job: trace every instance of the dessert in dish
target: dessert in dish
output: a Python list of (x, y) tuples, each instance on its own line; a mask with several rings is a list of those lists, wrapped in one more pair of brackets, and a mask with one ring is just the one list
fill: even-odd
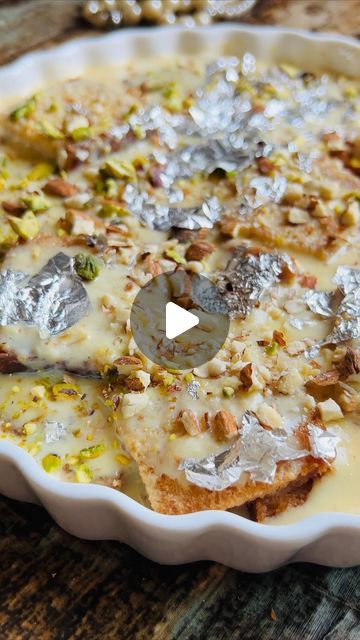
[[(242, 59), (178, 58), (127, 65), (44, 89), (3, 116), (1, 183), (2, 192), (0, 306), (1, 433), (36, 457), (48, 473), (74, 482), (101, 482), (132, 495), (159, 512), (171, 514), (246, 506), (250, 517), (271, 522), (279, 513), (299, 513), (322, 487), (335, 487), (339, 464), (352, 470), (359, 402), (359, 268), (360, 173), (359, 81), (322, 72), (314, 74), (285, 63), (270, 68), (247, 53)], [(214, 359), (190, 370), (159, 366), (144, 356), (132, 334), (129, 312), (137, 294), (152, 278), (174, 270), (207, 276), (216, 286), (219, 300), (231, 320), (228, 336)], [(348, 510), (360, 512), (356, 496)], [(191, 298), (183, 301), (186, 309), (195, 304)]]

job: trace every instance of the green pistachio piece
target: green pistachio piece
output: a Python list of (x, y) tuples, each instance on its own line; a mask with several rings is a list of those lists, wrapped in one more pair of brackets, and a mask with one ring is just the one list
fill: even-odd
[(32, 96), (31, 98), (27, 100), (24, 104), (20, 106), (10, 113), (10, 118), (13, 122), (17, 122), (23, 118), (27, 118), (34, 113), (36, 105), (36, 96)]
[(267, 355), (272, 356), (276, 355), (276, 354), (278, 350), (278, 344), (276, 341), (272, 341), (265, 349), (265, 351)]
[(44, 211), (49, 209), (50, 205), (49, 201), (42, 195), (33, 194), (28, 196), (23, 197), (22, 200), (28, 209), (35, 213)]
[(227, 386), (222, 389), (223, 396), (226, 398), (229, 398), (233, 396), (235, 392), (233, 388), (228, 386)]
[(18, 235), (12, 228), (9, 223), (1, 222), (0, 227), (0, 249), (5, 249), (14, 245), (15, 245), (18, 240)]
[(123, 217), (129, 215), (130, 212), (125, 208), (120, 205), (117, 205), (113, 203), (104, 203), (99, 213), (100, 216), (105, 218), (112, 217)]
[(92, 478), (92, 474), (90, 469), (89, 468), (86, 464), (82, 464), (78, 466), (78, 467), (75, 471), (75, 477), (78, 483), (87, 483), (91, 482)]
[(104, 444), (99, 444), (97, 445), (91, 446), (80, 450), (80, 457), (83, 459), (93, 459), (98, 457), (104, 453), (105, 449), (105, 448)]
[(13, 230), (22, 238), (26, 240), (31, 240), (36, 237), (39, 232), (40, 228), (39, 222), (36, 217), (32, 211), (28, 211), (20, 218), (9, 215), (7, 218)]
[(106, 174), (114, 178), (118, 178), (132, 181), (136, 180), (136, 172), (133, 165), (128, 162), (122, 162), (118, 160), (114, 159), (109, 159), (104, 165), (101, 170)]
[(172, 260), (178, 264), (186, 264), (186, 262), (185, 258), (180, 255), (179, 253), (172, 249), (166, 249), (164, 253), (166, 257)]
[(77, 273), (81, 278), (85, 280), (90, 281), (94, 280), (99, 274), (101, 265), (99, 261), (94, 256), (78, 253), (75, 257), (75, 269)]
[(61, 459), (56, 455), (52, 454), (48, 454), (42, 458), (42, 465), (44, 469), (47, 473), (52, 473), (58, 470), (61, 466)]
[(70, 134), (71, 138), (76, 142), (81, 141), (87, 139), (91, 137), (93, 133), (91, 127), (81, 127), (74, 129)]
[(55, 139), (63, 139), (64, 135), (60, 130), (55, 127), (49, 122), (45, 120), (44, 120), (40, 122), (39, 122), (37, 126), (40, 131), (45, 135), (50, 138)]
[(30, 181), (35, 181), (44, 179), (48, 177), (54, 173), (55, 167), (49, 163), (45, 162), (44, 163), (40, 163), (34, 166), (34, 168), (26, 175), (26, 179)]

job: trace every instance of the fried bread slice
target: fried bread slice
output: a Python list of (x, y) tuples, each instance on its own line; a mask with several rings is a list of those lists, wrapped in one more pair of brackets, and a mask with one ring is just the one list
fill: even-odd
[(280, 203), (270, 202), (256, 208), (251, 208), (239, 215), (231, 205), (225, 213), (219, 227), (225, 236), (250, 238), (260, 240), (273, 247), (288, 248), (321, 257), (329, 255), (347, 243), (359, 240), (358, 226), (355, 221), (351, 224), (345, 214), (347, 195), (351, 201), (352, 194), (360, 192), (360, 179), (341, 165), (339, 160), (325, 156), (315, 164), (311, 176), (302, 184), (296, 183), (288, 183), (288, 190), (284, 195)]
[[(122, 408), (116, 419), (117, 430), (121, 441), (137, 464), (152, 508), (161, 513), (178, 514), (210, 509), (230, 509), (261, 498), (275, 495), (284, 490), (295, 482), (302, 484), (311, 477), (320, 476), (328, 470), (328, 463), (309, 454), (298, 459), (278, 462), (274, 479), (270, 482), (254, 482), (247, 473), (242, 474), (238, 482), (222, 490), (210, 490), (189, 482), (179, 467), (183, 459), (189, 457), (199, 459), (224, 451), (229, 445), (224, 439), (220, 442), (214, 428), (214, 416), (211, 410), (211, 403), (206, 403), (206, 393), (203, 399), (197, 399), (198, 413), (194, 413), (199, 429), (196, 435), (190, 435), (182, 430), (177, 417), (180, 399), (170, 392), (166, 401), (162, 391), (155, 387), (147, 389), (146, 395), (139, 393), (126, 394), (122, 401)], [(309, 450), (310, 418), (295, 429), (294, 434), (297, 448)], [(216, 406), (229, 407), (228, 403), (218, 401)], [(232, 407), (241, 406), (240, 401), (234, 400)], [(207, 407), (208, 411), (200, 418), (200, 412)]]

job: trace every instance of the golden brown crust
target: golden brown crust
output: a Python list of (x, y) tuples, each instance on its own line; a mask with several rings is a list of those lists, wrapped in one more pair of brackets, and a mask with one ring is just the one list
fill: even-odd
[(308, 476), (302, 477), (291, 483), (284, 489), (272, 495), (257, 499), (249, 504), (248, 507), (250, 517), (258, 522), (262, 522), (267, 518), (276, 516), (290, 508), (300, 506), (305, 503), (312, 489), (314, 483), (314, 479), (328, 472), (329, 468), (324, 466), (323, 470), (319, 468), (318, 473), (314, 474), (311, 471)]
[(276, 494), (280, 491), (285, 489), (292, 483), (296, 481), (302, 484), (302, 480), (321, 475), (329, 468), (324, 462), (310, 456), (300, 461), (279, 463), (277, 473), (273, 484), (257, 483), (236, 484), (221, 491), (212, 491), (187, 483), (183, 483), (166, 475), (157, 476), (153, 468), (139, 463), (140, 474), (145, 485), (151, 506), (155, 511), (172, 515), (212, 509), (224, 510), (240, 506), (248, 502)]

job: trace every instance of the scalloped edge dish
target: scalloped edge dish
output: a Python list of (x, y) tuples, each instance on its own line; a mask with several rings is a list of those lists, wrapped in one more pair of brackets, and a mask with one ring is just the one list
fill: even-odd
[[(154, 512), (121, 493), (107, 487), (60, 482), (46, 474), (30, 456), (13, 444), (0, 442), (0, 491), (8, 497), (42, 504), (60, 526), (73, 535), (92, 540), (109, 539), (125, 542), (149, 558), (162, 563), (175, 564), (207, 559), (220, 562), (233, 568), (254, 572), (267, 571), (289, 562), (304, 561), (333, 566), (348, 566), (360, 564), (360, 516), (337, 513), (321, 513), (293, 524), (278, 526), (259, 524), (230, 512), (207, 511), (177, 516), (166, 516)], [(0, 69), (0, 93), (6, 102), (29, 94), (48, 81), (55, 82), (84, 73), (90, 68), (115, 64), (125, 59), (142, 56), (185, 53), (195, 55), (211, 47), (213, 54), (241, 55), (248, 51), (270, 61), (286, 60), (312, 70), (320, 67), (354, 76), (360, 73), (360, 45), (354, 40), (334, 34), (313, 34), (295, 30), (230, 24), (188, 31), (182, 28), (129, 29), (102, 36), (77, 39), (47, 51), (31, 53)]]

